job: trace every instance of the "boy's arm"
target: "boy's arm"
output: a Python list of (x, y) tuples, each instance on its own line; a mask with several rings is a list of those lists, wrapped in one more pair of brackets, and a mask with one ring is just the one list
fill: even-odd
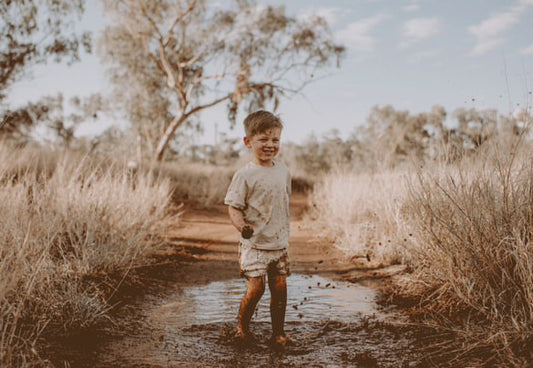
[(228, 206), (228, 211), (230, 219), (235, 228), (240, 232), (244, 239), (249, 239), (253, 234), (253, 227), (245, 222), (244, 217), (244, 213), (240, 210), (232, 206)]

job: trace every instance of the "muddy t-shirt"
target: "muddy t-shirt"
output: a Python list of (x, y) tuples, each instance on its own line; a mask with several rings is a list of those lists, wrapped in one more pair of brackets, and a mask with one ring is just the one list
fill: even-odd
[(289, 245), (289, 198), (291, 191), (291, 178), (287, 167), (275, 160), (274, 165), (270, 167), (264, 167), (250, 162), (236, 172), (228, 189), (224, 203), (243, 211), (245, 221), (254, 227), (254, 235), (249, 239), (240, 238), (243, 243), (249, 242), (254, 248), (268, 250), (286, 249)]

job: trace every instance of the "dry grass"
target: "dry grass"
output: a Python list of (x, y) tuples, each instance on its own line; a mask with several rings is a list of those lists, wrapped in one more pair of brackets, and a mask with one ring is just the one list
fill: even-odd
[[(426, 285), (426, 300), (443, 324), (458, 334), (461, 343), (468, 342), (462, 350), (464, 355), (475, 355), (481, 351), (491, 351), (485, 358), (502, 363), (521, 366), (533, 343), (533, 163), (530, 149), (522, 147), (520, 157), (498, 151), (493, 154), (473, 160), (466, 160), (459, 165), (436, 173), (426, 173), (414, 184), (409, 205), (418, 229), (418, 252), (413, 253), (417, 266), (416, 278)], [(459, 320), (460, 324), (454, 323), (443, 317), (450, 315)]]
[(33, 149), (14, 149), (1, 142), (0, 149), (0, 214), (0, 252), (1, 256), (0, 273), (0, 365), (8, 367), (28, 365), (36, 361), (38, 353), (35, 349), (35, 342), (44, 329), (67, 331), (85, 329), (106, 318), (108, 307), (105, 293), (85, 282), (88, 278), (115, 273), (125, 274), (138, 258), (147, 252), (158, 239), (157, 235), (165, 225), (170, 188), (169, 181), (155, 181), (152, 175), (138, 175), (133, 181), (124, 165), (96, 160), (70, 153), (54, 153)]
[(313, 205), (312, 217), (335, 242), (337, 246), (351, 255), (362, 256), (369, 254), (380, 263), (402, 262), (409, 264), (414, 270), (402, 292), (421, 296), (424, 303), (424, 312), (431, 311), (426, 322), (437, 328), (453, 333), (457, 340), (444, 342), (439, 351), (446, 354), (446, 361), (458, 366), (493, 364), (500, 366), (527, 366), (533, 359), (533, 215), (533, 149), (526, 144), (517, 142), (492, 145), (451, 165), (437, 163), (412, 173), (405, 171), (387, 171), (376, 174), (358, 174), (340, 171), (327, 175), (316, 185), (311, 197)]
[(349, 257), (368, 257), (377, 262), (391, 264), (405, 261), (408, 254), (404, 251), (411, 233), (407, 224), (407, 217), (402, 208), (408, 196), (408, 187), (405, 178), (409, 174), (405, 171), (394, 171), (377, 174), (358, 174), (347, 171), (336, 170), (336, 172), (326, 175), (316, 184), (311, 196), (312, 210), (310, 214), (316, 225), (320, 226), (326, 235), (334, 240), (336, 246), (346, 252)]
[(339, 170), (326, 175), (316, 186), (311, 196), (313, 206), (311, 217), (335, 243), (349, 255), (362, 257), (369, 255), (379, 263), (386, 264), (397, 262), (407, 263), (413, 271), (401, 292), (422, 296), (424, 312), (430, 311), (428, 323), (439, 329), (452, 332), (457, 341), (444, 341), (438, 350), (446, 354), (447, 362), (460, 366), (470, 365), (527, 366), (533, 359), (533, 161), (533, 149), (523, 136), (516, 139), (500, 139), (486, 145), (476, 153), (450, 164), (440, 163), (425, 166), (415, 172), (386, 170), (375, 174), (361, 174)]
[(174, 202), (190, 204), (196, 207), (207, 208), (217, 204), (222, 204), (236, 167), (230, 166), (218, 166), (206, 164), (192, 163), (162, 163), (157, 166), (156, 171), (160, 177), (167, 178), (172, 182), (172, 198)]

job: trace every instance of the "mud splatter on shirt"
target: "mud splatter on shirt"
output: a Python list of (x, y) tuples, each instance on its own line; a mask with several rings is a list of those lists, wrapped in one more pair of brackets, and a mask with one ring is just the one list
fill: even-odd
[(289, 245), (289, 198), (291, 191), (291, 178), (288, 168), (278, 161), (274, 161), (274, 165), (270, 167), (264, 167), (250, 162), (236, 172), (228, 189), (224, 203), (243, 211), (245, 220), (254, 227), (254, 235), (249, 239), (241, 239), (242, 243), (250, 242), (254, 248), (268, 250), (286, 249)]

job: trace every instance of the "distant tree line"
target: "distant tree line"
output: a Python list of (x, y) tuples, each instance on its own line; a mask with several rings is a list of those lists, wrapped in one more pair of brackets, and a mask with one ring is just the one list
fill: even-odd
[(494, 142), (511, 147), (518, 137), (528, 138), (533, 123), (531, 114), (525, 110), (512, 116), (503, 115), (494, 109), (458, 108), (449, 115), (442, 106), (436, 105), (430, 111), (415, 114), (386, 105), (373, 107), (365, 124), (356, 127), (349, 138), (342, 140), (338, 132), (333, 131), (319, 139), (311, 136), (303, 145), (290, 145), (284, 149), (292, 160), (309, 172), (325, 172), (337, 167), (348, 166), (364, 170), (388, 169), (411, 163), (421, 164), (436, 161), (452, 162), (473, 153)]

